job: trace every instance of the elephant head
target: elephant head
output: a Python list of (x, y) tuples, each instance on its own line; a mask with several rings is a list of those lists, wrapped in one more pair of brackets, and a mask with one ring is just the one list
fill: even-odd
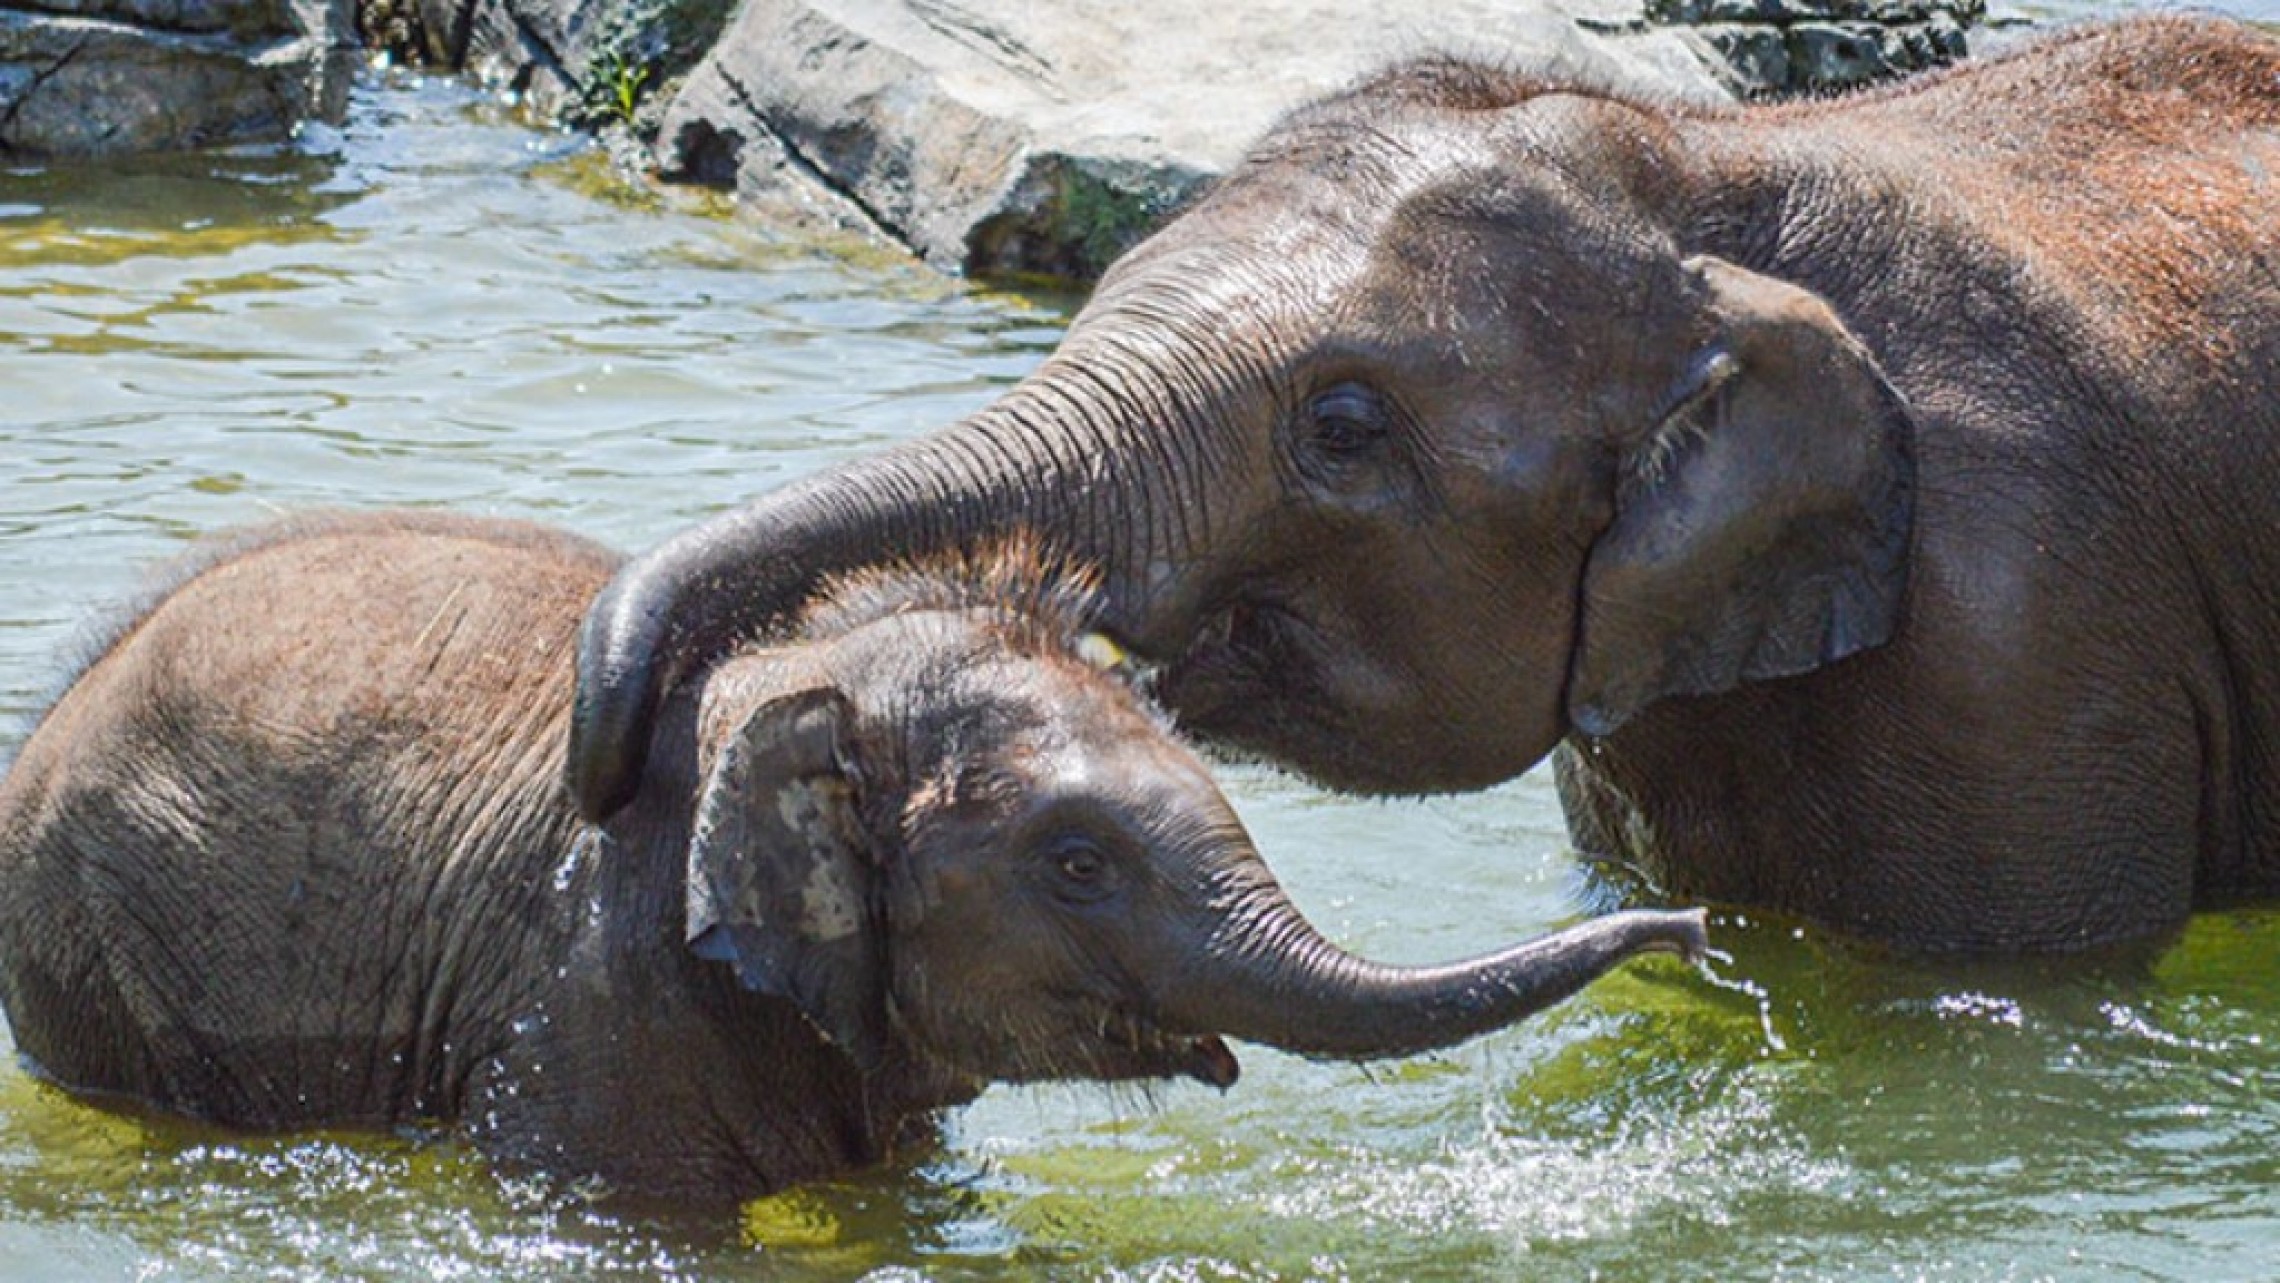
[(1440, 1047), (1509, 1023), (1564, 997), (1636, 951), (1702, 952), (1701, 912), (1621, 912), (1474, 962), (1439, 968), (1389, 968), (1354, 959), (1319, 936), (1285, 897), (1201, 763), (1120, 680), (1091, 663), (1114, 649), (1078, 632), (1065, 592), (1007, 590), (1020, 580), (995, 571), (976, 577), (887, 576), (832, 596), (815, 641), (730, 658), (706, 678), (697, 713), (698, 809), (687, 856), (688, 936), (699, 955), (731, 964), (746, 987), (796, 1002), (814, 1026), (864, 1066), (913, 1055), (969, 1081), (1188, 1076), (1226, 1087), (1238, 1073), (1222, 1034), (1324, 1058), (1374, 1058)]
[(819, 578), (896, 553), (964, 545), (1021, 527), (1104, 569), (1102, 626), (1159, 670), (1158, 694), (1194, 732), (1277, 759), (1338, 788), (1399, 793), (1477, 787), (1521, 773), (1570, 732), (1605, 736), (1649, 703), (1811, 670), (1889, 639), (1906, 579), (1912, 505), (1910, 416), (1874, 359), (1821, 297), (1740, 261), (1753, 236), (1718, 205), (1732, 189), (1667, 118), (1633, 105), (1448, 63), (1419, 63), (1290, 117), (1204, 200), (1113, 266), (1052, 357), (994, 404), (945, 431), (800, 482), (674, 538), (626, 567), (592, 606), (582, 637), (570, 783), (588, 815), (607, 815), (637, 783), (660, 693), (757, 626), (796, 608)]

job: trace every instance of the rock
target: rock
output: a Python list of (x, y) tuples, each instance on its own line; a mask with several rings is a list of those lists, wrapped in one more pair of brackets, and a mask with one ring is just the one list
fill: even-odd
[(1720, 22), (1701, 26), (1697, 30), (1726, 60), (1746, 88), (1784, 87), (1795, 83), (1786, 36), (1781, 28), (1763, 23)]
[(381, 48), (416, 61), (467, 72), (484, 83), (511, 92), (535, 114), (590, 127), (632, 124), (643, 101), (654, 99), (711, 47), (732, 8), (732, 0), (363, 0), (367, 39)]
[(1161, 0), (1146, 5), (1083, 0), (1052, 4), (1007, 0), (747, 0), (662, 114), (655, 150), (665, 174), (735, 188), (741, 196), (843, 225), (871, 224), (947, 270), (1087, 279), (1220, 172), (1285, 109), (1348, 84), (1401, 55), (1445, 51), (1577, 73), (1646, 94), (1701, 101), (1724, 98), (1706, 42), (1675, 32), (1596, 34), (1575, 21), (1607, 0), (1385, 0), (1367, 6), (1320, 0), (1248, 5)]
[(1985, 18), (1985, 0), (1646, 0), (1645, 17), (1651, 22), (1693, 28), (1727, 59), (1740, 91), (1749, 95), (1809, 93), (1839, 90), (1953, 62), (1967, 54), (1965, 28)]
[(22, 0), (8, 7), (54, 14), (115, 21), (172, 32), (279, 32), (288, 30), (292, 19), (285, 6), (274, 0), (208, 0), (203, 4), (193, 0)]
[(304, 118), (338, 119), (356, 54), (350, 0), (0, 0), (0, 153), (89, 156), (285, 138)]
[(1911, 65), (1906, 49), (1895, 28), (1856, 22), (1801, 22), (1787, 28), (1787, 42), (1792, 54), (1791, 83), (1801, 87), (1842, 87), (1890, 77)]

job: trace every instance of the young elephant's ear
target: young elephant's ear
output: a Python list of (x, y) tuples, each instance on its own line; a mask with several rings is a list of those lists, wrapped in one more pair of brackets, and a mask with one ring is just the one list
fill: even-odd
[(700, 794), (687, 863), (687, 940), (700, 956), (730, 963), (746, 988), (795, 1001), (816, 1028), (865, 1068), (875, 1068), (885, 1052), (885, 976), (876, 921), (873, 864), (855, 812), (857, 780), (848, 751), (853, 709), (836, 690), (806, 689), (761, 702), (732, 727), (716, 728), (708, 717), (703, 733), (711, 762)]
[(1797, 674), (1887, 641), (1895, 628), (1906, 579), (1913, 503), (1912, 428), (1905, 405), (1866, 350), (1820, 297), (1796, 286), (1705, 257), (1686, 264), (1704, 293), (1714, 335), (1690, 355), (1653, 432), (1626, 463), (1614, 522), (1594, 546), (1584, 573), (1580, 637), (1569, 677), (1570, 723), (1588, 735), (1606, 735), (1647, 704), (1665, 696), (1722, 692), (1745, 682)]

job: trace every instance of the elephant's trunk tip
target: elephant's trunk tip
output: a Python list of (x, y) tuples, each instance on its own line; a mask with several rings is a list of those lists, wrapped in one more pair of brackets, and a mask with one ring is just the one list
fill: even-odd
[(1696, 907), (1691, 909), (1662, 911), (1638, 911), (1644, 931), (1639, 947), (1641, 951), (1675, 953), (1688, 963), (1699, 964), (1707, 960), (1709, 950), (1707, 932), (1707, 909)]

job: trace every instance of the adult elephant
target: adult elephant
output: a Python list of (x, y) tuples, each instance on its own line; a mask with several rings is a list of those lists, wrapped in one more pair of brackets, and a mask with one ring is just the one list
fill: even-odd
[(2067, 32), (2011, 57), (1838, 102), (1696, 111), (1443, 60), (1411, 64), (1283, 121), (1210, 196), (1113, 267), (1052, 358), (995, 404), (948, 431), (797, 484), (676, 537), (622, 571), (592, 607), (583, 636), (571, 780), (587, 814), (608, 813), (637, 781), (659, 692), (835, 569), (1029, 526), (1107, 569), (1106, 624), (1162, 667), (1161, 691), (1187, 725), (1353, 791), (1472, 789), (1516, 775), (1559, 745), (1563, 795), (1578, 844), (1632, 861), (1674, 893), (1773, 907), (1923, 949), (2058, 950), (2173, 929), (2194, 907), (2280, 883), (2280, 665), (2262, 661), (2279, 629), (2280, 45), (2235, 23), (2164, 17)]

